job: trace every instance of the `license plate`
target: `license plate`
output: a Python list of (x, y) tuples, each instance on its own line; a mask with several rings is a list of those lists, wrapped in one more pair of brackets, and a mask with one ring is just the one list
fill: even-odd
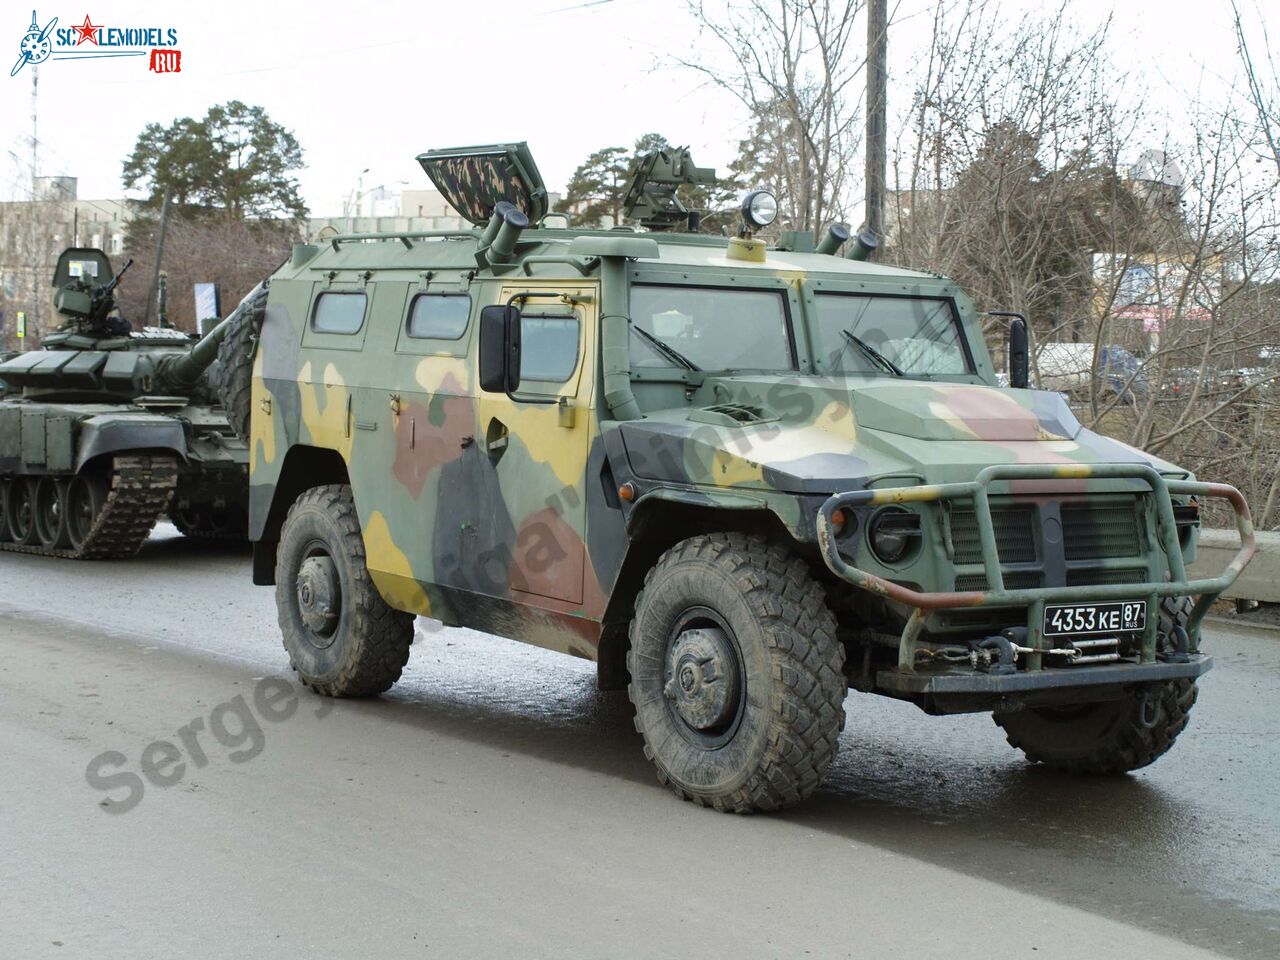
[(1140, 632), (1145, 629), (1147, 604), (1144, 600), (1085, 604), (1058, 605), (1046, 606), (1044, 611), (1043, 632), (1046, 637), (1109, 635)]

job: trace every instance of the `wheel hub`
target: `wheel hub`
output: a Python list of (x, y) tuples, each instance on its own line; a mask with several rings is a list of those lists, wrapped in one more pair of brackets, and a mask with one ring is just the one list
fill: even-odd
[(683, 721), (695, 730), (708, 731), (722, 727), (732, 721), (737, 712), (741, 680), (732, 641), (724, 631), (715, 626), (684, 630), (671, 646), (667, 666), (667, 682), (663, 691)]
[(332, 559), (327, 556), (312, 556), (303, 561), (297, 576), (296, 587), (299, 610), (304, 624), (314, 633), (320, 636), (330, 635), (336, 626), (340, 615), (341, 592), (336, 567)]

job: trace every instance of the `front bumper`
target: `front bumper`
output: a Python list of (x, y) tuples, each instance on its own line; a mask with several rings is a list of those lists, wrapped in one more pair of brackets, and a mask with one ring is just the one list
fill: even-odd
[[(925, 645), (919, 643), (926, 615), (932, 611), (986, 607), (1027, 608), (1023, 670), (1016, 673), (953, 672), (928, 678), (928, 682), (950, 685), (969, 683), (968, 693), (1014, 691), (1022, 681), (1037, 686), (1079, 686), (1119, 682), (1112, 677), (1123, 674), (1125, 683), (1176, 678), (1157, 668), (1189, 666), (1191, 662), (1208, 664), (1207, 659), (1197, 657), (1201, 622), (1216, 598), (1231, 585), (1253, 555), (1255, 543), (1250, 511), (1241, 493), (1230, 485), (1166, 479), (1150, 466), (1138, 464), (989, 465), (969, 482), (838, 492), (822, 504), (817, 519), (818, 542), (825, 564), (838, 576), (857, 587), (914, 608), (900, 636), (897, 668), (889, 677), (883, 670), (876, 684), (906, 693), (921, 692), (921, 684), (912, 679)], [(994, 482), (1131, 479), (1147, 483), (1156, 508), (1158, 540), (1167, 565), (1166, 579), (1141, 583), (1054, 586), (1009, 590), (1005, 588), (987, 488)], [(988, 591), (918, 591), (852, 566), (841, 556), (833, 531), (833, 514), (839, 509), (872, 505), (928, 502), (971, 499), (978, 526)], [(1044, 651), (1050, 648), (1043, 634), (1043, 615), (1045, 604), (1117, 600), (1146, 596), (1146, 623), (1139, 662), (1046, 669)], [(1226, 500), (1232, 507), (1242, 545), (1221, 575), (1211, 579), (1188, 580), (1178, 539), (1172, 500), (1173, 495)], [(1159, 609), (1162, 597), (1196, 596), (1186, 628), (1187, 637), (1179, 664), (1157, 664)], [(1032, 673), (1039, 679), (1021, 680)]]

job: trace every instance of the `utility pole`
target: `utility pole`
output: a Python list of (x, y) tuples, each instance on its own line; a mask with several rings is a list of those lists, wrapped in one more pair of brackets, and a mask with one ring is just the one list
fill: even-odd
[(884, 235), (887, 156), (886, 119), (887, 82), (887, 0), (868, 0), (867, 49), (866, 54), (867, 70), (865, 200), (865, 227), (882, 240)]
[[(149, 288), (144, 317), (144, 327), (150, 325), (152, 306), (160, 281), (162, 260), (169, 215), (170, 195), (171, 191), (166, 189), (163, 197), (158, 234), (156, 257), (151, 284)], [(161, 313), (161, 325), (164, 326), (163, 307)]]
[(30, 321), (26, 335), (38, 344), (42, 333), (41, 322), (40, 298), (42, 274), (45, 261), (40, 222), (42, 212), (39, 207), (38, 180), (38, 66), (33, 65), (31, 69), (32, 76), (31, 97), (31, 136), (30, 153), (31, 175), (30, 235), (31, 279)]

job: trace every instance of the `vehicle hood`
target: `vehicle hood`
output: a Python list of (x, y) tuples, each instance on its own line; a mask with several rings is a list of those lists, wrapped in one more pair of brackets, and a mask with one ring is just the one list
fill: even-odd
[(1145, 463), (1169, 473), (1185, 473), (1157, 458), (1083, 428), (1058, 393), (963, 384), (776, 377), (732, 377), (713, 383), (715, 404), (655, 411), (618, 425), (633, 474), (642, 479), (731, 488), (820, 493), (860, 488), (878, 479), (886, 485), (964, 481), (988, 464)]

